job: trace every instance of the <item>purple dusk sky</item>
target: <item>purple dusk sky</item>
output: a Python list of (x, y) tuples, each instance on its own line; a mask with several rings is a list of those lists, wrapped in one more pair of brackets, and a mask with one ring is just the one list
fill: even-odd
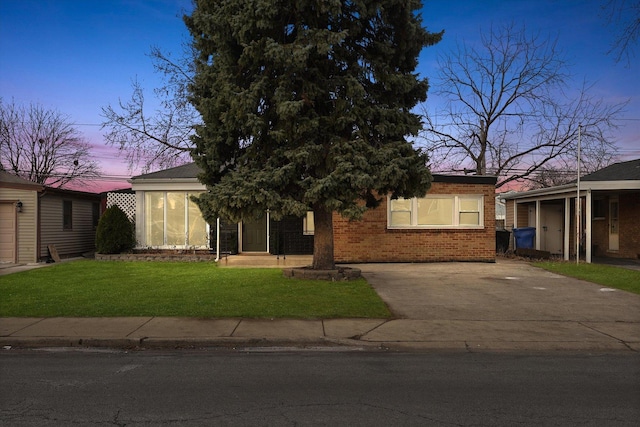
[[(34, 102), (68, 115), (94, 147), (93, 156), (99, 160), (106, 178), (89, 191), (129, 187), (126, 179), (140, 171), (128, 171), (123, 157), (119, 157), (116, 149), (106, 146), (101, 129), (101, 107), (129, 98), (132, 80), (137, 78), (148, 91), (147, 100), (152, 98), (152, 89), (160, 84), (160, 76), (155, 74), (148, 54), (152, 45), (178, 56), (181, 52), (181, 44), (188, 41), (188, 33), (181, 20), (182, 14), (191, 12), (191, 0), (1, 0), (0, 5), (0, 96), (6, 102), (13, 100), (23, 104)], [(481, 31), (504, 22), (524, 23), (529, 30), (556, 37), (571, 64), (576, 88), (584, 80), (594, 84), (592, 93), (611, 103), (630, 99), (621, 127), (615, 134), (622, 161), (640, 157), (640, 65), (635, 57), (630, 64), (618, 63), (607, 52), (617, 29), (615, 25), (608, 25), (601, 8), (605, 0), (578, 1), (530, 0), (525, 1), (425, 0), (422, 23), (431, 31), (446, 30), (444, 40), (436, 46), (425, 49), (420, 58), (419, 73), (430, 78), (435, 78), (437, 57), (459, 43), (476, 41)], [(437, 107), (438, 99), (432, 94), (428, 102)]]

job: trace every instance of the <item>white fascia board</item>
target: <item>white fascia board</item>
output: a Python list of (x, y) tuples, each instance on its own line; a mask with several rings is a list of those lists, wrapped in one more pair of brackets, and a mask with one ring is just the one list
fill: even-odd
[[(520, 201), (547, 200), (561, 198), (568, 193), (575, 193), (577, 189), (575, 183), (559, 186), (510, 194), (506, 194), (501, 198), (504, 200), (516, 200)], [(622, 180), (618, 181), (581, 181), (580, 185), (581, 193), (586, 190), (599, 191), (637, 190), (640, 190), (640, 181), (636, 180)]]
[(581, 181), (581, 189), (602, 190), (609, 190), (613, 191), (618, 190), (640, 190), (640, 180), (622, 180), (618, 181)]
[(518, 199), (529, 198), (539, 198), (540, 196), (551, 195), (555, 195), (562, 194), (567, 192), (574, 191), (575, 193), (576, 184), (567, 184), (560, 186), (552, 187), (515, 193), (507, 194), (501, 197), (504, 200)]
[(206, 191), (206, 186), (196, 180), (190, 179), (174, 179), (170, 180), (156, 180), (132, 181), (132, 190), (137, 191)]

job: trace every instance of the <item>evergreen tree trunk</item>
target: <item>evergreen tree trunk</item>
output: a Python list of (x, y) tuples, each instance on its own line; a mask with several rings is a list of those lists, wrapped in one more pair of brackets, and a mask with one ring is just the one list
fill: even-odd
[(314, 223), (315, 227), (314, 236), (314, 252), (312, 268), (318, 270), (329, 270), (335, 268), (334, 259), (334, 245), (333, 234), (332, 211), (324, 206), (316, 205), (314, 208)]

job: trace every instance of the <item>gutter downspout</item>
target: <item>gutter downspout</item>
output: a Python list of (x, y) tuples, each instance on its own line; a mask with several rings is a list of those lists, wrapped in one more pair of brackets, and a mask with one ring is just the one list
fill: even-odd
[(266, 252), (269, 253), (270, 243), (270, 212), (271, 211), (267, 210), (266, 215)]
[(220, 217), (217, 217), (216, 224), (216, 255), (215, 262), (218, 262), (220, 259)]

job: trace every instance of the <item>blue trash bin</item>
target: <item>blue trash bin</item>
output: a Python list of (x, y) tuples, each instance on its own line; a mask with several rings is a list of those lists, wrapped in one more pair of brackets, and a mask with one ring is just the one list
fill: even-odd
[(523, 227), (521, 228), (514, 228), (513, 231), (515, 242), (516, 249), (533, 249), (534, 246), (536, 227)]

